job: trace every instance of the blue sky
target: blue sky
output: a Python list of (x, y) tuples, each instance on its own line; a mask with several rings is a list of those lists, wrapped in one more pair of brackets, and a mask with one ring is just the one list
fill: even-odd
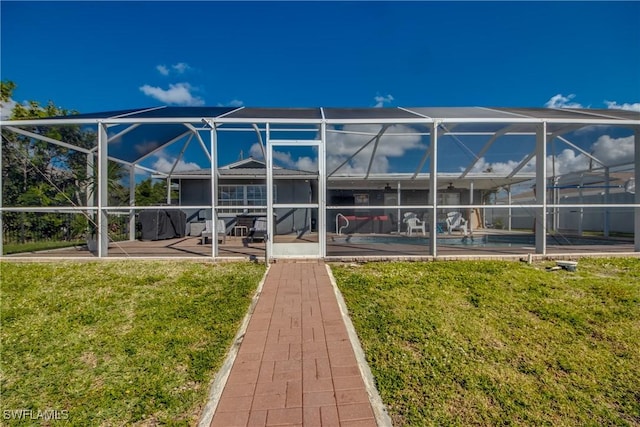
[(620, 107), (640, 110), (640, 2), (206, 2), (58, 2), (2, 1), (0, 5), (1, 23), (0, 76), (17, 84), (14, 101), (38, 100), (85, 113), (159, 105), (330, 106), (372, 107), (377, 106), (572, 106), (596, 108)]
[(1, 2), (1, 76), (18, 84), (15, 100), (53, 101), (60, 106), (85, 112), (166, 104), (244, 105), (249, 106), (373, 106), (383, 99), (385, 106), (544, 106), (554, 95), (573, 96), (571, 102), (595, 108), (606, 108), (605, 100), (621, 104), (640, 102), (640, 2), (444, 2), (232, 2)]

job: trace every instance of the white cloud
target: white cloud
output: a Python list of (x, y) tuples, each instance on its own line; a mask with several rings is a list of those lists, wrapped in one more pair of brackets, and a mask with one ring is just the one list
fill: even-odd
[[(589, 150), (592, 156), (609, 166), (617, 165), (634, 162), (634, 136), (614, 138), (608, 135), (602, 135), (592, 145)], [(587, 156), (581, 153), (577, 154), (576, 151), (567, 148), (555, 156), (547, 156), (546, 165), (548, 173), (552, 173), (554, 159), (555, 161), (555, 174), (559, 175), (572, 172), (588, 170), (590, 166), (597, 168), (601, 167), (600, 163), (593, 161)], [(476, 164), (471, 172), (478, 173), (489, 170), (493, 172), (507, 176), (520, 162), (511, 160), (507, 162), (500, 162), (490, 163), (483, 157)], [(536, 159), (534, 158), (526, 165), (521, 170), (521, 172), (535, 172)]]
[(236, 99), (234, 99), (225, 104), (221, 103), (218, 103), (217, 106), (219, 107), (240, 107), (244, 105), (243, 101)]
[(613, 165), (627, 162), (632, 163), (634, 159), (634, 137), (633, 135), (626, 137), (616, 138), (612, 138), (608, 135), (603, 135), (596, 141), (592, 147), (593, 155), (608, 165)]
[(262, 150), (261, 145), (258, 141), (251, 146), (250, 150), (249, 155), (255, 159), (264, 159), (263, 153)]
[(159, 73), (165, 76), (168, 76), (169, 74), (169, 69), (164, 65), (157, 65), (156, 68)]
[(10, 119), (12, 113), (14, 108), (17, 103), (17, 102), (10, 98), (7, 102), (0, 103), (0, 119), (2, 120), (6, 120)]
[(561, 94), (557, 94), (549, 99), (545, 104), (545, 107), (550, 108), (584, 108), (580, 103), (572, 102), (572, 99), (575, 98), (575, 94), (571, 94), (567, 96)]
[[(510, 160), (506, 162), (495, 162), (493, 163), (487, 162), (485, 157), (481, 157), (476, 163), (470, 173), (491, 172), (497, 174), (505, 176), (512, 172), (515, 167), (519, 166), (520, 161)], [(522, 170), (524, 172), (528, 172), (532, 170), (535, 166), (535, 159), (534, 159), (526, 165)], [(464, 170), (464, 168), (460, 168), (460, 172)]]
[(182, 62), (172, 65), (172, 69), (176, 71), (178, 74), (182, 74), (184, 73), (191, 68), (189, 65), (183, 62)]
[(174, 64), (169, 67), (163, 64), (157, 65), (156, 68), (157, 71), (164, 76), (168, 76), (172, 72), (176, 74), (184, 74), (186, 71), (192, 69), (188, 64), (183, 62), (178, 63)]
[(634, 103), (632, 104), (628, 103), (618, 104), (617, 102), (613, 101), (605, 101), (605, 105), (606, 104), (608, 109), (619, 109), (624, 110), (635, 111), (640, 112), (640, 103)]
[[(162, 155), (158, 155), (156, 161), (153, 163), (152, 168), (161, 172), (168, 173), (172, 168), (176, 160), (175, 158), (169, 158)], [(196, 163), (192, 162), (185, 162), (181, 159), (176, 166), (174, 172), (198, 170), (202, 168)]]
[[(274, 150), (273, 153), (274, 163), (292, 169), (297, 170), (314, 172), (318, 171), (317, 155), (314, 159), (308, 156), (300, 156), (296, 158), (293, 157), (290, 152)], [(257, 150), (260, 150), (258, 143), (257, 143), (251, 148), (250, 152), (255, 154)], [(259, 156), (262, 156), (261, 151)]]
[[(354, 157), (351, 157), (381, 130), (381, 125), (345, 125), (341, 130), (355, 133), (345, 133), (327, 132), (327, 169), (329, 174), (344, 163), (337, 172), (338, 175), (362, 175), (367, 171), (373, 150), (374, 142), (370, 144)], [(379, 142), (370, 173), (384, 173), (389, 172), (390, 158), (404, 157), (408, 150), (427, 150), (427, 145), (423, 143), (421, 136), (413, 128), (403, 125), (394, 125), (389, 127)], [(317, 157), (302, 156), (295, 158), (290, 152), (280, 151), (274, 151), (274, 159), (287, 168), (310, 171), (317, 171)], [(263, 159), (261, 145), (257, 142), (251, 146), (249, 152), (250, 156), (257, 159)], [(392, 134), (403, 134), (402, 136)]]
[[(337, 171), (338, 174), (363, 174), (367, 171), (375, 142), (371, 143), (357, 155), (351, 158), (355, 152), (373, 138), (381, 129), (382, 125), (347, 125), (341, 130), (354, 133), (345, 133), (327, 132), (327, 169), (330, 173), (349, 158), (348, 162)], [(389, 157), (403, 157), (408, 150), (426, 150), (427, 146), (422, 143), (422, 137), (411, 127), (404, 125), (392, 125), (386, 131), (379, 142), (371, 169), (371, 173), (384, 173), (389, 172)], [(403, 134), (402, 136), (392, 134)]]
[(373, 99), (376, 101), (375, 108), (381, 108), (386, 104), (391, 103), (394, 99), (394, 97), (390, 94), (389, 94), (385, 96), (378, 95)]
[(188, 83), (178, 83), (176, 84), (170, 84), (168, 89), (163, 89), (159, 87), (155, 87), (148, 85), (141, 86), (139, 89), (146, 95), (156, 99), (164, 103), (188, 106), (199, 106), (204, 105), (204, 100), (198, 96), (194, 96), (191, 92), (197, 90)]

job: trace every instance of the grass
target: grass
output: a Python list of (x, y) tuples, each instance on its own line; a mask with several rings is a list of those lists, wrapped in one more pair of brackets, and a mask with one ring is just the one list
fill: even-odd
[(374, 263), (362, 265), (334, 265), (332, 269), (346, 301), (382, 397), (396, 426), (451, 425), (546, 425), (550, 426), (599, 425), (640, 425), (640, 259), (585, 259), (580, 261), (577, 272), (546, 271), (547, 264), (529, 264), (500, 261), (408, 263)]
[(2, 350), (1, 359), (2, 411), (25, 409), (35, 411), (67, 411), (68, 420), (56, 421), (56, 425), (194, 425), (206, 400), (209, 384), (223, 360), (264, 270), (264, 265), (245, 263), (219, 264), (165, 261), (159, 262), (136, 261), (132, 262), (42, 263), (0, 263), (1, 293)]
[(3, 254), (7, 255), (10, 254), (39, 251), (55, 249), (78, 246), (87, 243), (84, 241), (59, 241), (54, 240), (50, 241), (44, 241), (21, 243), (5, 243), (3, 246)]

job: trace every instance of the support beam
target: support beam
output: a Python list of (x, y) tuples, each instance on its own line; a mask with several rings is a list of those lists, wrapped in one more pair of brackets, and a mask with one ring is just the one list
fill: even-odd
[[(609, 203), (610, 185), (610, 171), (608, 167), (605, 167), (605, 176), (604, 203), (605, 205)], [(604, 216), (604, 222), (603, 233), (605, 238), (608, 238), (610, 235), (610, 208), (605, 207)]]
[[(640, 206), (640, 192), (637, 185), (640, 181), (640, 126), (635, 127), (634, 136), (634, 147), (635, 151), (634, 158), (635, 184), (636, 182), (635, 199), (635, 204)], [(640, 252), (640, 207), (636, 207), (634, 210), (634, 251)]]
[(547, 193), (546, 188), (547, 176), (546, 165), (547, 143), (547, 122), (537, 125), (536, 140), (536, 148), (535, 152), (536, 160), (536, 203), (542, 207), (535, 209), (536, 213), (534, 223), (535, 243), (536, 253), (546, 255), (546, 223)]
[(110, 143), (120, 138), (126, 134), (132, 131), (141, 125), (140, 123), (136, 123), (129, 126), (127, 128), (116, 134), (111, 136), (108, 141)]
[(131, 165), (129, 169), (129, 204), (132, 209), (130, 209), (129, 214), (129, 241), (136, 241), (136, 226), (135, 209), (133, 209), (135, 206), (135, 165)]
[(0, 258), (3, 254), (3, 242), (4, 238), (3, 227), (3, 213), (2, 209), (3, 205), (3, 198), (4, 192), (2, 191), (3, 187), (2, 180), (2, 172), (3, 168), (2, 159), (3, 159), (2, 152), (3, 142), (5, 139), (3, 136), (0, 140)]
[[(216, 126), (209, 122), (210, 132), (210, 143), (211, 157), (210, 155), (211, 165), (210, 169), (211, 173), (211, 217), (213, 230), (212, 235), (212, 250), (211, 254), (212, 258), (218, 257), (219, 252), (218, 237), (218, 215), (216, 207), (218, 202), (218, 168), (217, 135)], [(197, 137), (201, 140), (198, 133)]]
[(16, 133), (35, 139), (39, 140), (66, 148), (76, 151), (84, 153), (90, 153), (91, 151), (87, 149), (83, 148), (48, 137), (28, 131), (11, 126), (5, 126), (4, 128)]
[(259, 127), (255, 124), (253, 124), (253, 127), (256, 133), (258, 138), (258, 142), (260, 145), (261, 150), (263, 157), (264, 158), (266, 162), (266, 155), (265, 151), (264, 142), (261, 135)]
[(383, 125), (383, 126), (381, 130), (375, 138), (375, 142), (374, 145), (368, 166), (366, 174), (364, 180), (368, 179), (373, 163), (381, 137), (387, 129), (388, 129), (389, 125)]
[(557, 136), (558, 139), (585, 156), (598, 163), (603, 166), (605, 166), (604, 162), (595, 157), (590, 153), (582, 149), (578, 146), (572, 143), (565, 138), (560, 136)]
[(169, 177), (172, 175), (175, 169), (179, 163), (182, 159), (186, 150), (190, 143), (193, 138), (193, 134), (191, 134), (183, 146), (173, 165), (172, 166), (171, 170), (169, 172)]
[(402, 217), (401, 210), (400, 206), (402, 205), (401, 196), (401, 183), (399, 179), (397, 182), (397, 206), (398, 204), (397, 213), (397, 232), (399, 236), (401, 232), (401, 223), (402, 225), (401, 219)]
[[(537, 148), (533, 151), (518, 164), (507, 177), (507, 178), (511, 178), (514, 176), (535, 157), (537, 152), (536, 153)], [(546, 163), (546, 160), (542, 163)], [(545, 152), (546, 154), (546, 150), (545, 148)]]
[[(198, 140), (203, 151), (209, 160), (210, 161), (212, 161), (212, 156), (208, 149), (207, 148), (205, 143), (199, 133), (197, 129), (193, 126), (189, 124), (185, 124), (186, 127), (192, 130)], [(212, 129), (214, 129), (216, 125), (213, 122), (209, 123), (209, 121), (205, 120), (206, 121), (208, 126)]]
[(163, 143), (153, 150), (145, 155), (141, 157), (136, 162), (140, 162), (148, 158), (172, 144), (178, 141), (183, 138), (191, 132), (192, 131), (188, 130), (165, 143)]
[(320, 252), (319, 254), (321, 258), (326, 258), (327, 226), (327, 188), (326, 165), (326, 123), (322, 122), (320, 126), (320, 143), (318, 147), (318, 166), (319, 170), (318, 175), (318, 219), (317, 230), (319, 238)]
[(507, 185), (507, 199), (509, 208), (508, 209), (508, 222), (507, 227), (508, 231), (512, 231), (512, 194), (511, 185)]
[(438, 155), (437, 144), (439, 123), (437, 122), (432, 123), (431, 136), (431, 143), (430, 172), (429, 203), (431, 206), (431, 211), (429, 217), (430, 226), (429, 233), (430, 237), (429, 242), (429, 252), (433, 257), (437, 256), (437, 187), (437, 167), (438, 169), (437, 160)]
[(414, 173), (411, 177), (412, 180), (416, 179), (416, 178), (424, 166), (424, 165), (429, 157), (434, 155), (433, 154), (433, 146), (431, 143), (430, 146), (426, 149), (424, 154), (419, 164)]
[(266, 164), (266, 175), (267, 209), (267, 223), (266, 250), (265, 258), (268, 264), (273, 253), (273, 242), (276, 231), (276, 225), (274, 219), (274, 211), (273, 206), (274, 202), (273, 185), (273, 167), (272, 152), (270, 130), (270, 124), (266, 123), (266, 156), (265, 160)]
[(349, 157), (330, 173), (329, 173), (328, 177), (330, 177), (341, 168), (345, 165), (352, 159), (361, 152), (372, 142), (386, 131), (386, 127), (384, 125), (375, 137), (374, 135), (370, 140), (369, 140), (352, 155)]
[(478, 153), (475, 158), (467, 167), (460, 176), (460, 178), (464, 178), (475, 166), (477, 163), (486, 153), (495, 142), (499, 138), (503, 136), (507, 133), (513, 130), (514, 127), (517, 127), (517, 125), (513, 125), (504, 128), (494, 134)]
[(167, 205), (171, 205), (171, 178), (170, 176), (166, 178), (167, 193), (166, 196), (166, 203)]
[[(475, 213), (475, 209), (470, 207), (469, 211), (468, 222), (469, 230), (473, 235), (473, 223), (472, 219)], [(470, 181), (469, 200), (469, 205), (473, 205), (474, 203), (474, 181), (472, 180)], [(479, 225), (478, 223), (476, 226)]]
[(107, 214), (108, 200), (108, 141), (106, 126), (102, 123), (98, 123), (98, 172), (97, 176), (98, 184), (98, 212), (97, 231), (98, 257), (101, 258), (108, 256), (108, 218)]

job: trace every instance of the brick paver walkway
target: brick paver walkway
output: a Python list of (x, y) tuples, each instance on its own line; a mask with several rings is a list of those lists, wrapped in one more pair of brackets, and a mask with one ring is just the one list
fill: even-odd
[(259, 426), (292, 425), (317, 426), (377, 426), (372, 409), (325, 265), (321, 262), (279, 262), (272, 265), (218, 404), (211, 426)]

